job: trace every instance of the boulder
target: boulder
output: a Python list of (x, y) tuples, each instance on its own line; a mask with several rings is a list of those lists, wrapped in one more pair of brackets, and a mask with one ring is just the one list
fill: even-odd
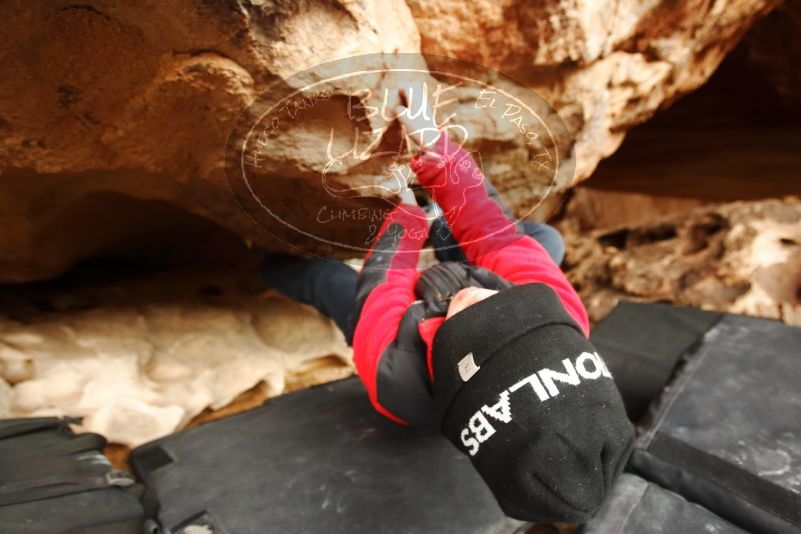
[[(269, 185), (286, 216), (286, 224), (261, 224), (241, 208), (226, 178), (226, 143), (240, 116), (275, 82), (324, 62), (362, 54), (408, 52), (455, 56), (506, 72), (518, 80), (498, 82), (512, 93), (534, 88), (558, 110), (574, 141), (558, 148), (569, 156), (571, 174), (546, 191), (553, 194), (590, 175), (600, 159), (616, 151), (628, 128), (649, 118), (657, 109), (704, 83), (754, 21), (777, 5), (778, 0), (667, 1), (627, 0), (613, 5), (575, 0), (550, 0), (532, 3), (480, 0), (466, 2), (401, 0), (265, 2), (160, 2), (148, 4), (101, 0), (76, 3), (14, 0), (1, 4), (0, 15), (6, 29), (0, 36), (0, 273), (2, 282), (49, 278), (85, 257), (107, 253), (146, 233), (150, 242), (191, 241), (208, 220), (237, 236), (277, 249), (349, 256), (361, 256), (361, 249), (332, 249), (328, 242), (350, 243), (359, 240), (366, 222), (352, 215), (353, 199), (344, 199), (321, 236), (307, 239), (285, 229), (316, 216), (328, 193), (320, 187), (320, 154), (334, 128), (337, 142), (347, 143), (353, 127), (352, 104), (360, 98), (347, 83), (335, 84), (332, 94), (265, 151), (271, 167), (261, 178)], [(471, 146), (493, 170), (492, 178), (519, 214), (526, 214), (538, 178), (525, 166), (535, 155), (522, 138), (511, 139), (492, 119), (462, 107), (464, 119), (472, 128)], [(381, 165), (340, 168), (335, 180), (348, 187), (372, 186), (385, 178), (386, 160)], [(170, 235), (174, 220), (196, 223), (194, 233)], [(378, 92), (395, 86), (397, 79), (375, 77), (370, 88)], [(397, 128), (392, 127), (374, 148), (397, 141)], [(441, 61), (429, 55), (427, 65), (435, 70)]]
[(798, 67), (801, 62), (801, 5), (797, 2), (784, 2), (773, 12), (757, 23), (745, 43), (750, 61), (762, 70), (777, 92), (797, 108), (801, 107), (801, 73)]

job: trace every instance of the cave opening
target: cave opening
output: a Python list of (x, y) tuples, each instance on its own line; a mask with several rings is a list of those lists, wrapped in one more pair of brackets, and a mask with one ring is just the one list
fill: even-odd
[(582, 231), (628, 227), (653, 223), (665, 217), (687, 213), (703, 206), (740, 201), (749, 201), (797, 196), (801, 190), (801, 109), (793, 99), (780, 95), (771, 81), (769, 73), (749, 56), (749, 41), (747, 37), (725, 60), (705, 84), (695, 91), (665, 105), (646, 122), (630, 129), (618, 150), (600, 163), (590, 178), (568, 192), (564, 207), (556, 220), (565, 227), (571, 226)]
[(583, 183), (582, 187), (606, 192), (637, 193), (660, 197), (694, 199), (704, 202), (725, 202), (771, 198), (798, 194), (801, 188), (801, 110), (795, 102), (779, 96), (762, 69), (748, 59), (747, 41), (728, 56), (707, 82), (697, 90), (680, 98), (668, 107), (659, 111), (648, 121), (631, 129), (619, 149), (610, 157), (602, 161), (590, 179)]

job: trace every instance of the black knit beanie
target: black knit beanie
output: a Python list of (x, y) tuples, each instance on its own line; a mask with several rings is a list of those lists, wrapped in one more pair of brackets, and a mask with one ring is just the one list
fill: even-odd
[(507, 515), (521, 520), (543, 522), (585, 522), (599, 507), (628, 458), (633, 440), (633, 427), (628, 420), (617, 389), (606, 366), (549, 286), (541, 284), (528, 284), (507, 289), (469, 307), (446, 320), (436, 334), (433, 349), (434, 395), (444, 435), (460, 450), (467, 454)]

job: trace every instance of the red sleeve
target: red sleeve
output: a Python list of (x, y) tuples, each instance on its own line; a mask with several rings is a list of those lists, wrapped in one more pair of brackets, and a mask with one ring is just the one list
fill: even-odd
[(360, 278), (360, 285), (369, 278), (373, 278), (364, 292), (359, 288), (365, 299), (361, 308), (353, 339), (354, 360), (359, 376), (364, 383), (372, 403), (378, 412), (398, 422), (404, 422), (378, 403), (377, 396), (376, 375), (380, 358), (396, 337), (401, 319), (409, 306), (415, 299), (414, 288), (418, 275), (417, 267), (419, 251), (428, 236), (424, 210), (417, 206), (402, 204), (393, 210), (383, 223), (374, 246), (365, 261)]
[(412, 159), (412, 168), (417, 173), (418, 181), (429, 190), (443, 211), (454, 235), (470, 262), (492, 271), (514, 284), (543, 283), (549, 286), (556, 292), (567, 312), (575, 319), (586, 335), (589, 335), (589, 323), (586, 311), (577, 294), (557, 265), (551, 259), (543, 247), (532, 238), (518, 233), (515, 224), (506, 217), (498, 204), (488, 197), (483, 182), (485, 178), (472, 156), (459, 145), (453, 142), (443, 133), (435, 145)]

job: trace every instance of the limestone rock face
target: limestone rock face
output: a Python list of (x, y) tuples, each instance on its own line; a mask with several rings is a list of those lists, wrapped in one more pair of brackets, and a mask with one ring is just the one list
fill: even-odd
[(614, 152), (621, 142), (627, 129), (646, 120), (659, 108), (703, 84), (755, 20), (777, 6), (777, 1), (728, 0), (710, 3), (702, 1), (619, 0), (611, 3), (586, 0), (566, 0), (535, 2), (503, 0), (438, 1), (408, 0), (422, 37), (422, 47), (425, 52), (461, 57), (502, 70), (543, 94), (559, 111), (568, 123), (575, 139), (577, 156), (576, 181), (587, 178), (600, 160)]
[(801, 327), (801, 200), (791, 199), (743, 202), (698, 208), (690, 212), (635, 225), (585, 232), (567, 229), (567, 253), (565, 267), (568, 277), (580, 293), (593, 321), (598, 321), (610, 311), (619, 299), (668, 302), (677, 304), (777, 319)]
[[(319, 2), (315, 0), (295, 2), (172, 2), (138, 3), (99, 0), (87, 2), (4, 2), (0, 8), (4, 30), (0, 34), (0, 201), (0, 279), (11, 281), (44, 278), (57, 274), (77, 260), (96, 253), (154, 222), (133, 200), (158, 201), (204, 217), (253, 240), (267, 241), (267, 236), (237, 205), (224, 175), (225, 143), (238, 116), (274, 81), (319, 63), (356, 54), (419, 50), (419, 34), (403, 0)], [(303, 180), (302, 164), (284, 155), (286, 178)], [(327, 139), (328, 130), (319, 128), (318, 140)], [(287, 199), (298, 193), (290, 190)]]
[(242, 289), (247, 286), (226, 273), (181, 271), (81, 286), (73, 284), (63, 290), (27, 288), (0, 301), (0, 418), (45, 415), (82, 416), (84, 428), (104, 435), (112, 442), (133, 446), (173, 432), (207, 410), (223, 409), (245, 391), (254, 390), (250, 405), (286, 391), (348, 376), (352, 373), (351, 352), (338, 328), (315, 310), (270, 293)]
[[(484, 0), (423, 2), (415, 0), (318, 1), (130, 2), (91, 0), (82, 3), (15, 0), (0, 5), (4, 30), (0, 35), (0, 249), (0, 281), (18, 281), (51, 277), (80, 259), (104, 251), (147, 230), (157, 236), (187, 212), (208, 219), (249, 240), (289, 251), (289, 244), (274, 240), (237, 205), (225, 177), (225, 145), (236, 119), (273, 82), (319, 63), (359, 54), (409, 52), (455, 55), (504, 71), (537, 90), (559, 110), (575, 141), (575, 181), (587, 178), (599, 160), (616, 150), (628, 127), (648, 119), (657, 108), (703, 83), (756, 18), (772, 9), (779, 0), (722, 0), (715, 3), (629, 0), (608, 4), (577, 0), (549, 0), (535, 3)], [(354, 97), (344, 85), (306, 121), (269, 150), (271, 181), (294, 223), (317, 215), (304, 207), (325, 193), (310, 185), (319, 178), (312, 147), (326, 146), (332, 125), (350, 125), (344, 112)], [(521, 164), (532, 157), (519, 140), (513, 141), (485, 128), (472, 142), (486, 161), (496, 163), (493, 179), (518, 211), (534, 181)], [(341, 180), (352, 185), (380, 181), (382, 169), (342, 169)], [(357, 234), (365, 222), (345, 217), (327, 228), (341, 241)], [(331, 253), (322, 243), (303, 243), (303, 249)], [(391, 80), (376, 79), (373, 89), (382, 90)], [(479, 115), (468, 120), (480, 125)]]

